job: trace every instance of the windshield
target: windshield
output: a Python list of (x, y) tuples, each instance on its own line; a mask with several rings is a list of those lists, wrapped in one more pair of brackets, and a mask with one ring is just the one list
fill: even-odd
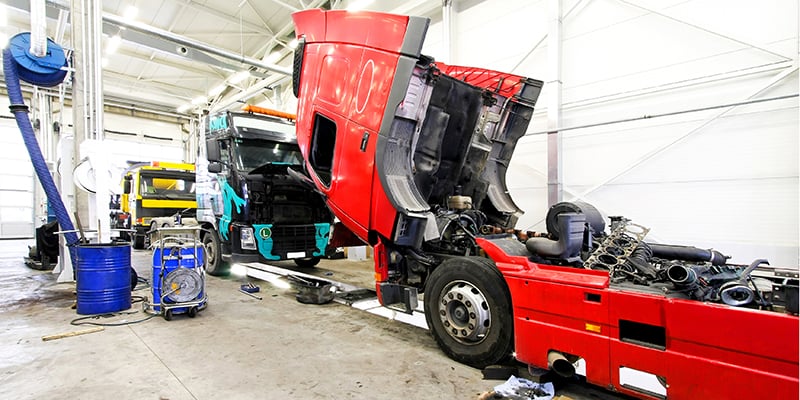
[(142, 172), (140, 175), (140, 193), (143, 198), (149, 198), (171, 200), (195, 200), (195, 187), (194, 176), (189, 176), (170, 174), (148, 173)]
[(288, 143), (281, 143), (263, 140), (256, 140), (240, 139), (238, 138), (234, 140), (234, 151), (236, 155), (237, 169), (244, 171), (250, 171), (263, 165), (271, 163), (274, 164), (302, 165), (302, 156), (299, 148), (296, 144)]

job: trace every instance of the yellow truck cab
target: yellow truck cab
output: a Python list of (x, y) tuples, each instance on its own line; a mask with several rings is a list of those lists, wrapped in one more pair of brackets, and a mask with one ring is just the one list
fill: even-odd
[(176, 215), (180, 217), (184, 224), (195, 222), (195, 215), (197, 206), (195, 190), (195, 168), (193, 164), (154, 161), (148, 165), (142, 165), (132, 168), (124, 175), (122, 180), (123, 192), (120, 203), (121, 212), (114, 216), (113, 224), (116, 228), (136, 230), (128, 234), (128, 239), (132, 241), (134, 248), (140, 249), (146, 247), (148, 232), (157, 227), (171, 226), (175, 224)]

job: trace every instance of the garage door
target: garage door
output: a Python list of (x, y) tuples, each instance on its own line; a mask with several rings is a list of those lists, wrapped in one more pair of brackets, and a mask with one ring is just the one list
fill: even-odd
[(34, 171), (20, 133), (13, 119), (4, 118), (0, 118), (0, 171), (0, 239), (19, 238), (32, 238), (34, 233)]

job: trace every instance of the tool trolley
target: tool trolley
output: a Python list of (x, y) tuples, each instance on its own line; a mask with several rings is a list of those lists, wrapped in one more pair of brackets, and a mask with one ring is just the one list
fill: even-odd
[(200, 312), (207, 307), (207, 295), (205, 289), (205, 278), (204, 249), (200, 240), (200, 226), (179, 226), (157, 228), (153, 233), (153, 242), (152, 303), (146, 302), (144, 306), (146, 311), (155, 314), (161, 314), (167, 322), (172, 319), (174, 314), (186, 314), (193, 319)]

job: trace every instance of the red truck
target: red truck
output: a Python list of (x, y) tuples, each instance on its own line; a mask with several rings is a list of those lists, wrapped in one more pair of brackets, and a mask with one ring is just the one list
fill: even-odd
[(445, 65), (420, 54), (429, 21), (424, 18), (369, 12), (307, 10), (293, 14), (299, 45), (295, 51), (293, 81), (298, 103), (296, 129), (309, 180), (324, 197), (329, 208), (354, 235), (374, 247), (376, 288), (381, 304), (411, 313), (422, 293), (427, 324), (438, 345), (453, 359), (480, 368), (514, 357), (522, 363), (570, 376), (578, 362), (588, 382), (640, 398), (698, 399), (703, 398), (798, 398), (797, 272), (765, 268), (766, 260), (756, 260), (750, 265), (732, 265), (717, 251), (644, 242), (648, 230), (622, 217), (612, 217), (609, 226), (593, 206), (580, 202), (555, 204), (547, 214), (547, 234), (520, 233), (512, 229), (522, 212), (509, 195), (504, 178), (517, 141), (525, 134), (542, 86), (542, 81), (484, 69)]

